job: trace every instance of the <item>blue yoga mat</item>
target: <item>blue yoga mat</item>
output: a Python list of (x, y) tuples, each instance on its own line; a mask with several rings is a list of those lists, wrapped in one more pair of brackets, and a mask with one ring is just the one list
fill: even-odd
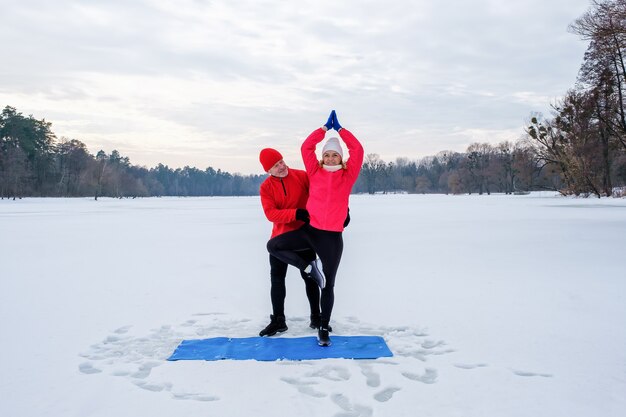
[(220, 337), (197, 340), (183, 340), (168, 360), (172, 361), (181, 360), (201, 360), (212, 361), (225, 359), (242, 360), (274, 361), (279, 360), (304, 360), (334, 358), (361, 359), (373, 359), (381, 357), (389, 357), (394, 356), (381, 336), (331, 336), (332, 345), (324, 348), (318, 345), (316, 337), (278, 338), (257, 337), (241, 338), (234, 338)]

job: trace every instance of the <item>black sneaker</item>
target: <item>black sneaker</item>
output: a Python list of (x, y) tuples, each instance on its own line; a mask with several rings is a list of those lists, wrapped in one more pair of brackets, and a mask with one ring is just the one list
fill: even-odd
[(285, 320), (285, 316), (278, 316), (270, 315), (271, 322), (258, 334), (261, 336), (272, 336), (279, 332), (283, 332), (288, 330)]
[(324, 288), (326, 284), (326, 280), (323, 271), (322, 264), (319, 258), (317, 258), (309, 264), (310, 268), (308, 275), (316, 282), (320, 289)]
[[(312, 329), (319, 329), (321, 325), (321, 316), (319, 315), (311, 315), (310, 318), (310, 322), (309, 327)], [(329, 326), (327, 326), (329, 332), (332, 332), (332, 328), (329, 324)]]
[(329, 335), (329, 329), (321, 327), (320, 327), (318, 331), (318, 345), (326, 347), (331, 345), (331, 341)]

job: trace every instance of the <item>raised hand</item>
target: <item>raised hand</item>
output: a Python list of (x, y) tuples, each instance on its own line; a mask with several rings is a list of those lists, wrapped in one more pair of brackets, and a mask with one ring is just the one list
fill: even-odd
[(324, 126), (328, 130), (332, 129), (333, 123), (333, 119), (335, 116), (335, 112), (336, 111), (332, 110), (326, 123)]
[(337, 116), (335, 111), (334, 109), (331, 113), (332, 117), (333, 117), (332, 124), (332, 128), (333, 128), (338, 132), (342, 127), (339, 123), (337, 119)]

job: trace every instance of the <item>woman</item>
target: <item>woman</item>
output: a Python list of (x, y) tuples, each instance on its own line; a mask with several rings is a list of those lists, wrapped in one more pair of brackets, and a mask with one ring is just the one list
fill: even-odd
[[(323, 346), (330, 346), (330, 320), (334, 303), (334, 289), (335, 279), (343, 251), (342, 233), (348, 214), (349, 195), (358, 177), (364, 157), (363, 147), (353, 134), (339, 124), (334, 109), (324, 126), (312, 132), (302, 144), (301, 151), (306, 170), (309, 177), (309, 198), (306, 206), (310, 219), (309, 223), (298, 230), (284, 234), (268, 242), (268, 249), (272, 255), (302, 270), (316, 280), (322, 289), (321, 298), (321, 322), (318, 332), (318, 343)], [(317, 159), (315, 151), (317, 144), (323, 140), (327, 131), (332, 128), (336, 130), (348, 149), (351, 157), (345, 162), (343, 158), (343, 150), (337, 138), (330, 138), (323, 147), (321, 160)], [(308, 248), (312, 248), (318, 255), (322, 265), (323, 277), (316, 273), (316, 263), (306, 264), (296, 252)]]

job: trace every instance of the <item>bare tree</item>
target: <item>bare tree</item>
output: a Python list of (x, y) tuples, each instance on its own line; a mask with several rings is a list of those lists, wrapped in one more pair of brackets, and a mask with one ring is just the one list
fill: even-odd
[(373, 153), (371, 154), (367, 154), (361, 170), (361, 174), (365, 180), (367, 191), (370, 194), (374, 194), (377, 190), (381, 188), (382, 183), (386, 174), (387, 167), (386, 163), (382, 160), (378, 154)]
[[(604, 96), (609, 96), (610, 100), (604, 100), (604, 104), (610, 116), (603, 121), (607, 124), (607, 129), (612, 132), (619, 143), (626, 149), (626, 105), (625, 100), (626, 78), (626, 65), (624, 61), (624, 56), (626, 45), (626, 0), (591, 0), (592, 8), (569, 26), (569, 30), (590, 42), (584, 60), (579, 76), (579, 80), (583, 87), (602, 91)], [(599, 112), (598, 117), (604, 112)]]
[(474, 188), (481, 195), (484, 193), (490, 194), (490, 186), (492, 178), (490, 169), (493, 155), (493, 149), (491, 145), (487, 143), (472, 143), (467, 150), (467, 160), (466, 165), (471, 177)]

